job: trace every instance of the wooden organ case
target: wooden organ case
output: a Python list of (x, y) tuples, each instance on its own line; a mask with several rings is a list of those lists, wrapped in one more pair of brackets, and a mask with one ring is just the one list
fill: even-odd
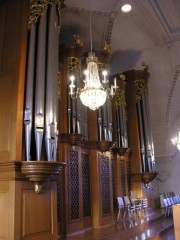
[[(83, 82), (83, 73), (85, 55), (82, 46), (75, 42), (74, 45), (65, 45), (60, 47), (60, 123), (59, 146), (59, 161), (65, 161), (67, 165), (65, 171), (64, 176), (61, 180), (61, 207), (62, 216), (59, 222), (59, 228), (61, 233), (67, 236), (70, 236), (78, 232), (82, 232), (86, 229), (93, 228), (97, 228), (114, 222), (114, 211), (116, 208), (115, 196), (129, 195), (130, 187), (130, 149), (128, 145), (126, 98), (125, 94), (126, 90), (126, 83), (123, 74), (117, 74), (116, 77), (118, 88), (116, 95), (113, 99), (108, 98), (103, 106), (94, 111), (84, 107), (78, 98), (72, 99), (69, 94), (69, 78), (72, 73), (75, 77), (77, 86), (82, 86)], [(110, 53), (104, 51), (95, 53), (98, 58), (98, 64), (100, 75), (103, 68), (109, 69), (111, 57)], [(115, 80), (110, 79), (110, 83)]]
[[(99, 228), (104, 225), (113, 223), (116, 206), (115, 197), (129, 195), (131, 189), (139, 196), (145, 195), (151, 203), (151, 190), (143, 188), (144, 184), (148, 184), (155, 176), (153, 166), (154, 162), (153, 157), (153, 147), (150, 149), (146, 146), (152, 144), (152, 138), (150, 130), (149, 113), (147, 109), (148, 105), (147, 86), (149, 75), (146, 67), (142, 70), (133, 70), (111, 76), (109, 80), (110, 85), (116, 77), (118, 88), (113, 99), (108, 98), (103, 106), (94, 111), (84, 107), (78, 98), (72, 99), (69, 94), (69, 79), (72, 73), (75, 76), (77, 87), (81, 87), (83, 83), (83, 75), (84, 61), (86, 56), (83, 52), (83, 48), (80, 39), (72, 45), (65, 45), (60, 47), (60, 116), (59, 153), (59, 161), (65, 161), (67, 165), (63, 178), (61, 180), (62, 192), (60, 201), (62, 216), (59, 222), (59, 228), (61, 233), (68, 236), (82, 232), (86, 229), (93, 228)], [(98, 65), (100, 75), (103, 68), (109, 69), (111, 57), (109, 52), (108, 51), (96, 52), (98, 59)]]
[[(29, 54), (27, 49), (28, 29), (29, 1), (12, 0), (2, 1), (0, 3), (0, 16), (2, 29), (0, 33), (0, 104), (1, 108), (0, 130), (1, 134), (0, 143), (0, 196), (1, 202), (0, 221), (1, 225), (0, 232), (0, 238), (10, 240), (29, 239), (46, 240), (59, 238), (63, 235), (69, 236), (90, 228), (97, 228), (114, 222), (114, 217), (116, 205), (114, 200), (116, 196), (129, 195), (129, 190), (135, 190), (138, 196), (142, 194), (142, 181), (146, 184), (155, 176), (150, 158), (150, 149), (146, 148), (149, 140), (147, 132), (140, 131), (141, 127), (147, 131), (148, 127), (144, 125), (148, 119), (142, 121), (143, 114), (147, 115), (143, 106), (145, 98), (137, 108), (135, 86), (136, 80), (147, 80), (149, 76), (147, 69), (138, 71), (133, 70), (122, 74), (115, 74), (119, 88), (115, 97), (107, 100), (104, 106), (95, 111), (89, 110), (82, 105), (79, 99), (72, 100), (69, 95), (68, 78), (72, 72), (78, 78), (82, 80), (82, 70), (84, 63), (84, 54), (80, 43), (72, 46), (65, 46), (60, 48), (59, 77), (60, 100), (59, 109), (59, 119), (57, 123), (59, 130), (57, 153), (54, 149), (57, 136), (54, 131), (56, 125), (50, 123), (50, 138), (44, 139), (44, 133), (42, 137), (42, 151), (37, 142), (41, 141), (42, 126), (36, 125), (35, 132), (38, 137), (30, 148), (33, 152), (32, 158), (28, 160), (27, 148), (25, 153), (25, 141), (27, 146), (28, 142), (23, 135), (23, 128), (29, 123), (28, 119), (23, 117), (25, 97), (24, 90), (27, 86), (25, 82), (26, 70), (26, 58)], [(111, 56), (107, 51), (96, 52), (99, 62), (100, 73), (104, 67), (109, 68)], [(34, 183), (44, 181), (41, 194), (34, 193)], [(53, 151), (47, 151), (47, 159), (44, 150), (46, 146), (45, 141), (50, 139), (53, 146)], [(64, 165), (64, 161), (67, 165), (60, 179), (60, 184), (56, 184), (57, 175)], [(51, 82), (48, 81), (42, 86), (42, 81), (36, 83), (41, 89), (45, 87), (51, 88)], [(49, 50), (49, 61), (51, 66), (57, 51), (51, 55)], [(42, 73), (42, 61), (34, 72)], [(46, 99), (53, 99), (54, 94), (46, 95)], [(37, 113), (33, 112), (33, 129), (36, 124), (34, 117)], [(39, 22), (36, 27), (36, 33), (41, 27)], [(46, 114), (50, 108), (46, 103)], [(54, 160), (58, 151), (58, 161)], [(39, 61), (33, 60), (33, 66)], [(38, 96), (43, 96), (43, 92), (39, 92)], [(46, 73), (49, 78), (52, 73)], [(38, 119), (43, 115), (37, 114)], [(34, 153), (37, 145), (38, 152)], [(49, 46), (44, 41), (44, 46)], [(83, 83), (79, 81), (79, 87)]]

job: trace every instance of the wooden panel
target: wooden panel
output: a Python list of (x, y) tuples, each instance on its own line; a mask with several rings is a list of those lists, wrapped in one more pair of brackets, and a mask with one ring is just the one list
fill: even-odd
[(57, 214), (56, 187), (56, 183), (44, 183), (42, 193), (38, 194), (34, 193), (34, 184), (29, 182), (13, 181), (0, 181), (0, 240), (17, 240), (24, 239), (43, 240), (57, 240)]
[(25, 66), (26, 50), (27, 30), (28, 16), (28, 1), (13, 0), (9, 0), (4, 2), (0, 5), (0, 20), (1, 24), (0, 35), (0, 116), (1, 114), (0, 123), (0, 130), (1, 134), (0, 143), (0, 160), (14, 160), (21, 157), (22, 145), (22, 123), (23, 125), (22, 116), (23, 111), (24, 83)]
[(0, 215), (0, 240), (7, 240), (14, 239), (14, 203), (15, 199), (13, 194), (14, 192), (14, 184), (13, 182), (3, 181), (1, 182), (0, 183), (0, 204), (1, 208)]
[(51, 193), (50, 191), (46, 191), (41, 194), (35, 194), (33, 190), (24, 190), (22, 194), (23, 203), (22, 212), (22, 224), (23, 238), (25, 239), (29, 237), (30, 236), (32, 237), (37, 235), (38, 234), (44, 234), (44, 235), (53, 233), (52, 224), (53, 226), (53, 221), (51, 212), (52, 204)]
[(180, 223), (179, 219), (180, 213), (180, 206), (178, 203), (177, 205), (173, 205), (173, 214), (174, 226), (175, 238), (176, 240), (180, 239)]

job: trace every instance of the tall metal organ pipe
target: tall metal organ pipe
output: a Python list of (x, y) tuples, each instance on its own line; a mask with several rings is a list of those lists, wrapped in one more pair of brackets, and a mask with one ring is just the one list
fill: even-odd
[(37, 54), (36, 75), (35, 96), (35, 125), (34, 123), (35, 130), (36, 150), (37, 159), (39, 162), (41, 158), (42, 144), (44, 132), (44, 109), (45, 101), (44, 103), (45, 87), (45, 83), (46, 55), (46, 50), (45, 52), (46, 46), (46, 32), (47, 12), (40, 18), (39, 23), (38, 33), (37, 48)]
[(25, 108), (24, 115), (25, 135), (25, 140), (26, 156), (26, 160), (29, 161), (31, 160), (30, 150), (31, 148), (31, 141), (32, 127), (33, 107), (33, 98), (34, 78), (34, 71), (35, 53), (35, 49), (36, 27), (37, 26), (33, 25), (30, 30), (29, 33), (29, 41), (28, 60), (27, 74), (26, 89)]
[(152, 136), (150, 121), (149, 107), (148, 98), (148, 89), (145, 89), (144, 95), (142, 97), (138, 102), (137, 105), (138, 116), (139, 128), (140, 140), (141, 148), (141, 152), (143, 172), (153, 172), (154, 170), (154, 166), (153, 168), (154, 162), (154, 150)]
[(58, 69), (58, 41), (59, 31), (56, 13), (56, 8), (54, 4), (50, 9), (49, 20), (48, 36), (47, 65), (46, 91), (46, 106), (45, 137), (46, 149), (47, 157), (48, 161), (56, 161), (57, 141), (57, 91)]
[[(57, 143), (57, 125), (58, 99), (57, 95), (58, 67), (58, 53), (59, 31), (56, 8), (55, 4), (49, 7), (39, 19), (37, 23), (33, 23), (29, 31), (29, 45), (27, 66), (26, 85), (26, 92), (24, 116), (26, 159), (28, 161), (32, 160), (30, 154), (32, 152), (36, 151), (36, 159), (32, 159), (39, 161), (43, 158), (43, 160), (47, 158), (48, 161), (56, 161)], [(31, 138), (35, 144), (35, 151), (31, 144)], [(46, 153), (44, 152), (42, 146), (45, 142), (45, 149)], [(34, 135), (32, 131), (32, 126), (34, 126)]]

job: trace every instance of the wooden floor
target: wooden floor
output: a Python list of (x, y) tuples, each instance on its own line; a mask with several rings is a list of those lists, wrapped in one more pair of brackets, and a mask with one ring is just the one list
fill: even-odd
[(166, 217), (164, 216), (163, 211), (164, 210), (153, 210), (149, 209), (144, 218), (140, 217), (136, 220), (129, 221), (127, 218), (124, 222), (121, 218), (117, 224), (113, 224), (107, 227), (104, 227), (100, 229), (89, 230), (82, 234), (67, 238), (63, 238), (63, 239), (74, 240), (147, 240), (145, 239), (156, 240), (158, 239), (163, 240), (173, 240), (175, 239), (174, 232), (173, 220), (172, 216)]

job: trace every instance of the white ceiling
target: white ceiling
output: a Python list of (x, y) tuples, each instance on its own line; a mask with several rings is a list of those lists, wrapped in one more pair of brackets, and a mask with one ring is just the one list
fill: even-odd
[(121, 5), (127, 1), (123, 0), (103, 0), (99, 1), (95, 0), (65, 0), (66, 7), (62, 11), (62, 24), (60, 38), (60, 42), (69, 44), (73, 43), (73, 34), (79, 34), (84, 42), (84, 47), (85, 51), (90, 50), (89, 17), (89, 13), (91, 13), (92, 23), (92, 29), (93, 49), (100, 50), (105, 39), (111, 46), (112, 58), (111, 73), (133, 69), (141, 69), (141, 64), (144, 60), (149, 66), (150, 77), (149, 82), (149, 97), (151, 121), (155, 148), (155, 154), (157, 159), (171, 154), (175, 151), (169, 139), (176, 133), (177, 129), (180, 125), (180, 107), (179, 109), (180, 96), (179, 92), (180, 88), (180, 77), (177, 71), (180, 70), (180, 0), (128, 0), (132, 5), (132, 11), (126, 15), (120, 11)]

